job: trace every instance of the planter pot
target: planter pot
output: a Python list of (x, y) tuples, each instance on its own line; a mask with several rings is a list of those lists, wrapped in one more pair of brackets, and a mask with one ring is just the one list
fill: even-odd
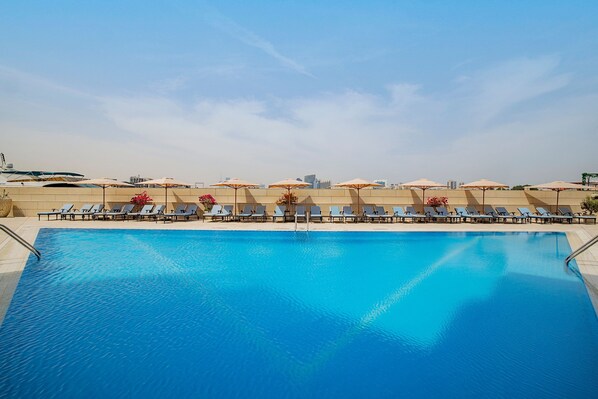
[(0, 199), (0, 217), (7, 217), (10, 213), (12, 209), (12, 199), (4, 198), (6, 199)]

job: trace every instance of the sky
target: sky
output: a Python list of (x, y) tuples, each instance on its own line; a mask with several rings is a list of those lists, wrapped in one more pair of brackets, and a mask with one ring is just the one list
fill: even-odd
[(19, 1), (0, 2), (0, 150), (17, 168), (82, 172), (89, 178), (110, 177), (127, 180), (130, 176), (173, 177), (192, 183), (212, 184), (230, 176), (265, 184), (286, 178), (316, 173), (319, 179), (338, 182), (358, 177), (400, 183), (424, 177), (441, 182), (452, 180), (463, 182), (486, 178), (509, 184), (536, 184), (556, 180), (580, 181), (581, 172), (598, 172), (598, 1), (218, 1)]

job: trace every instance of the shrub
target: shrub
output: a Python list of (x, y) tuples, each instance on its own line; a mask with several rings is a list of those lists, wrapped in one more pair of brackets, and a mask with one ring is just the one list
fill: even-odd
[(290, 204), (292, 205), (297, 203), (298, 202), (298, 198), (295, 194), (286, 192), (282, 194), (282, 195), (276, 202), (277, 205), (281, 205)]
[(447, 206), (448, 204), (448, 198), (446, 197), (429, 197), (425, 203), (429, 206), (435, 207), (442, 206)]
[(143, 193), (137, 194), (131, 198), (131, 203), (136, 205), (143, 206), (153, 201), (151, 197), (150, 198), (146, 191), (141, 192)]
[(593, 198), (591, 196), (587, 196), (581, 203), (581, 208), (585, 211), (589, 212), (591, 214), (595, 214), (593, 213), (598, 212), (598, 195)]
[(210, 194), (207, 194), (203, 195), (198, 198), (199, 202), (203, 205), (206, 211), (210, 211), (215, 204), (217, 204), (217, 203), (214, 197)]

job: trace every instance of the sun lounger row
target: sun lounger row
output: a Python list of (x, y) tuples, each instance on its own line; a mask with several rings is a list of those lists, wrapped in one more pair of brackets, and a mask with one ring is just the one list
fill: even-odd
[[(381, 223), (404, 222), (438, 222), (442, 223), (481, 222), (524, 223), (528, 222), (551, 223), (596, 222), (596, 216), (575, 213), (568, 207), (559, 207), (559, 214), (553, 214), (541, 207), (536, 207), (536, 213), (525, 207), (517, 208), (519, 215), (509, 211), (504, 207), (493, 207), (488, 205), (484, 206), (484, 213), (480, 213), (474, 206), (455, 207), (453, 212), (449, 212), (445, 207), (424, 207), (424, 212), (420, 213), (412, 206), (394, 206), (391, 213), (381, 206), (364, 205), (361, 214), (355, 214), (351, 206), (330, 206), (328, 217), (329, 222), (376, 222)], [(165, 212), (165, 205), (145, 205), (137, 212), (132, 212), (134, 204), (116, 205), (109, 210), (104, 210), (102, 204), (85, 204), (78, 209), (73, 209), (73, 204), (65, 204), (62, 208), (38, 213), (38, 221), (43, 216), (64, 220), (136, 220), (172, 221), (199, 219), (198, 204), (178, 204), (172, 212)], [(245, 205), (239, 214), (234, 214), (232, 205), (215, 205), (209, 212), (204, 212), (203, 217), (212, 221), (268, 221), (269, 216), (264, 205)], [(320, 206), (315, 205), (308, 207), (297, 204), (294, 215), (288, 212), (285, 205), (277, 205), (271, 217), (271, 221), (323, 222), (324, 218)]]
[(62, 220), (75, 220), (79, 217), (83, 220), (149, 220), (157, 221), (159, 220), (168, 221), (189, 220), (192, 218), (199, 219), (198, 210), (198, 205), (194, 204), (181, 204), (177, 205), (176, 209), (169, 213), (164, 211), (165, 205), (144, 205), (138, 212), (132, 212), (135, 206), (134, 204), (121, 204), (115, 205), (109, 210), (104, 210), (102, 204), (86, 204), (77, 209), (73, 209), (73, 204), (65, 204), (62, 208), (53, 210), (48, 212), (38, 212), (38, 221), (43, 216), (47, 216), (48, 221), (52, 215), (56, 220), (60, 218)]

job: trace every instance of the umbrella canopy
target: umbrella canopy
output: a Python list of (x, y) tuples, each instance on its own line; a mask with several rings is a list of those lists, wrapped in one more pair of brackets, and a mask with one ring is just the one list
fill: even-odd
[(294, 188), (298, 188), (310, 186), (312, 184), (301, 181), (294, 179), (288, 178), (268, 185), (269, 188), (282, 188), (287, 189), (288, 193), (288, 205), (290, 209), (291, 191)]
[(225, 181), (214, 184), (211, 186), (234, 188), (234, 201), (233, 216), (236, 216), (237, 202), (237, 190), (240, 188), (250, 188), (259, 186), (258, 184), (250, 182), (236, 178), (232, 178)]
[(568, 190), (579, 190), (588, 189), (588, 187), (581, 185), (567, 182), (563, 181), (555, 181), (551, 182), (532, 186), (529, 188), (544, 189), (548, 189), (556, 191), (557, 195), (556, 200), (556, 208), (555, 212), (558, 211), (559, 197), (561, 191)]
[(489, 189), (504, 188), (508, 188), (509, 186), (505, 184), (485, 179), (481, 179), (476, 181), (461, 185), (462, 188), (467, 188), (482, 189), (483, 193), (482, 212), (484, 212), (485, 202), (485, 191)]
[(424, 212), (425, 196), (425, 190), (431, 188), (446, 187), (446, 185), (429, 180), (425, 178), (420, 178), (420, 179), (410, 182), (402, 184), (402, 186), (410, 188), (417, 188), (422, 189), (422, 212)]
[(105, 191), (106, 187), (128, 186), (132, 187), (133, 185), (113, 179), (107, 178), (97, 178), (95, 179), (91, 179), (78, 181), (77, 184), (85, 184), (98, 186), (102, 187), (103, 193), (103, 207), (105, 207)]
[(168, 187), (187, 186), (191, 186), (191, 184), (168, 177), (163, 178), (150, 180), (137, 183), (137, 185), (156, 185), (161, 186), (165, 188), (165, 207), (167, 207), (167, 193)]
[(360, 209), (359, 205), (360, 201), (360, 197), (359, 190), (363, 188), (381, 186), (380, 184), (362, 179), (357, 178), (352, 180), (336, 184), (334, 185), (338, 187), (352, 188), (357, 190), (358, 199), (357, 202), (357, 214), (360, 215)]

